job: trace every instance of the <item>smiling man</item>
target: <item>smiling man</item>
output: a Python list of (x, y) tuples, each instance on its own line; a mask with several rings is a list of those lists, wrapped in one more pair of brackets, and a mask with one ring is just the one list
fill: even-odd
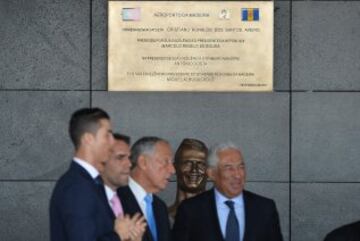
[(214, 147), (211, 151), (208, 159), (209, 167), (207, 172), (210, 179), (214, 180), (214, 188), (192, 198), (184, 200), (179, 206), (175, 220), (173, 231), (173, 237), (175, 241), (254, 241), (281, 241), (283, 240), (280, 228), (278, 213), (274, 201), (272, 200), (244, 190), (246, 175), (244, 160), (241, 151), (234, 144), (226, 143)]
[(114, 142), (112, 150), (112, 154), (110, 158), (106, 163), (104, 171), (102, 175), (104, 182), (108, 187), (114, 190), (122, 186), (127, 186), (129, 177), (131, 165), (130, 156), (130, 137), (118, 133), (114, 133)]
[(131, 149), (131, 159), (133, 167), (130, 176), (129, 185), (118, 189), (118, 193), (121, 198), (121, 202), (125, 213), (132, 215), (138, 212), (143, 214), (147, 221), (147, 228), (143, 237), (142, 241), (167, 241), (171, 240), (170, 226), (166, 204), (159, 198), (155, 194), (165, 189), (171, 176), (175, 171), (172, 161), (173, 157), (172, 151), (170, 145), (166, 140), (156, 137), (143, 137), (134, 143)]
[[(109, 159), (106, 163), (105, 167), (101, 175), (103, 179), (106, 197), (110, 208), (111, 208), (110, 212), (113, 219), (120, 218), (128, 214), (124, 212), (121, 202), (121, 197), (117, 193), (118, 187), (127, 186), (130, 173), (131, 164), (130, 159), (130, 137), (117, 133), (113, 133), (114, 141), (112, 148), (112, 153)], [(134, 240), (138, 241), (142, 239), (142, 235), (144, 234), (145, 228), (134, 236)], [(141, 217), (141, 221), (145, 221), (143, 217)]]
[(169, 213), (172, 218), (175, 218), (177, 208), (182, 201), (188, 198), (193, 197), (205, 191), (207, 177), (206, 173), (207, 165), (208, 148), (206, 146), (202, 141), (195, 139), (187, 138), (182, 141), (175, 154), (175, 167), (177, 179), (177, 190), (176, 197), (175, 201), (173, 205), (169, 207)]

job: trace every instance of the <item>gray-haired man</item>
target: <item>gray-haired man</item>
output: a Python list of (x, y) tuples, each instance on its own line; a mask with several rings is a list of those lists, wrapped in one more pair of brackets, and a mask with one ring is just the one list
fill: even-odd
[(244, 159), (239, 148), (231, 143), (227, 143), (218, 145), (211, 149), (209, 157), (209, 167), (207, 173), (210, 179), (214, 180), (214, 188), (190, 199), (184, 200), (178, 209), (174, 224), (173, 233), (174, 240), (179, 241), (250, 241), (254, 240), (259, 241), (283, 241), (280, 229), (278, 213), (274, 201), (272, 200), (244, 190), (246, 175)]
[(166, 188), (170, 177), (175, 171), (172, 160), (173, 156), (170, 144), (166, 140), (156, 137), (143, 137), (134, 143), (131, 149), (131, 159), (133, 167), (131, 172), (128, 186), (118, 189), (118, 193), (122, 200), (123, 209), (125, 213), (133, 214), (139, 212), (145, 216), (148, 225), (142, 240), (145, 241), (167, 241), (171, 240), (171, 236), (169, 219), (166, 204), (154, 194), (155, 194)]

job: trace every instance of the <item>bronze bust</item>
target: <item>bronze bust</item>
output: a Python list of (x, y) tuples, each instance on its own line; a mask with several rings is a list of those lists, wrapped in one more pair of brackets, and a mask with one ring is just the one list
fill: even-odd
[(195, 139), (186, 138), (182, 141), (175, 154), (175, 161), (174, 163), (176, 172), (177, 180), (177, 188), (176, 199), (173, 205), (171, 205), (168, 209), (170, 215), (173, 219), (175, 217), (177, 208), (181, 202), (183, 200), (194, 196), (205, 191), (207, 179), (206, 171), (207, 167), (207, 163), (208, 149), (202, 141)]

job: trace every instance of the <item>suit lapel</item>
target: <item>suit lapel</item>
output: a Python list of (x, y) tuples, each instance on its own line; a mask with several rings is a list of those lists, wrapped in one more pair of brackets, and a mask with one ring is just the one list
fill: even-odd
[(97, 184), (93, 178), (91, 176), (84, 168), (74, 161), (72, 161), (70, 167), (70, 171), (82, 176), (83, 178), (87, 180), (91, 183), (93, 187), (95, 192), (99, 195), (96, 196), (99, 198), (99, 202), (101, 206), (101, 210), (104, 210), (104, 212), (107, 212), (109, 216), (106, 217), (111, 217), (111, 221), (115, 219), (115, 216), (108, 202), (105, 191), (104, 185), (100, 184)]
[(72, 161), (70, 165), (70, 172), (72, 172), (76, 173), (80, 175), (86, 179), (93, 182), (95, 185), (95, 183), (92, 177), (91, 176), (84, 168), (74, 161)]
[[(123, 207), (125, 215), (126, 214), (130, 214), (132, 217), (135, 213), (139, 213), (144, 216), (144, 215), (134, 195), (131, 190), (128, 186), (126, 186), (118, 189), (118, 194), (121, 200), (121, 203)], [(149, 227), (147, 225), (146, 231), (143, 238), (143, 241), (153, 241), (150, 231)]]
[(164, 205), (156, 195), (154, 195), (154, 198), (153, 207), (156, 223), (157, 230), (158, 236), (158, 241), (168, 241), (168, 237), (170, 230), (169, 218), (166, 207), (164, 207)]
[(87, 171), (80, 165), (74, 161), (72, 161), (70, 167), (70, 171), (79, 175), (91, 183), (93, 187), (102, 199), (103, 200), (104, 200), (103, 195), (103, 190), (104, 188), (97, 184), (96, 183), (95, 181)]
[(153, 195), (154, 197), (152, 205), (154, 213), (156, 225), (157, 233), (158, 237), (158, 241), (161, 241), (162, 239), (162, 235), (161, 237), (162, 231), (162, 226), (161, 211), (159, 208), (159, 205), (155, 197), (155, 195)]
[(252, 201), (251, 203), (251, 199), (246, 191), (243, 191), (244, 201), (245, 211), (244, 209), (245, 215), (245, 226), (244, 241), (250, 241), (253, 239), (250, 237), (254, 237), (254, 227), (256, 227), (256, 206), (255, 208)]
[(121, 203), (123, 207), (125, 213), (132, 215), (133, 215), (138, 212), (139, 213), (143, 215), (143, 214), (139, 205), (134, 195), (131, 190), (128, 186), (126, 186), (118, 189), (118, 194), (121, 200)]
[(113, 220), (114, 219), (116, 218), (111, 206), (110, 205), (106, 195), (105, 187), (103, 185), (103, 192), (102, 192), (103, 194), (102, 195), (104, 196), (107, 206), (106, 204), (107, 208), (107, 211)]
[(224, 240), (224, 238), (221, 231), (220, 223), (218, 218), (218, 214), (216, 204), (215, 190), (213, 189), (212, 189), (208, 196), (209, 202), (208, 202), (210, 206), (209, 210), (211, 210), (209, 213), (210, 216), (208, 221), (213, 223), (212, 224), (210, 227), (213, 226), (214, 228), (214, 233), (216, 236), (215, 240)]

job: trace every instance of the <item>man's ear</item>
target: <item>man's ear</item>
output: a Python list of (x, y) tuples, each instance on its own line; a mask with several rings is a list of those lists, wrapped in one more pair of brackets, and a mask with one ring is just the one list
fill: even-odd
[(82, 136), (81, 139), (81, 143), (88, 145), (92, 143), (93, 142), (95, 138), (93, 134), (89, 132), (85, 132)]
[(215, 173), (216, 171), (214, 167), (208, 167), (206, 171), (207, 177), (208, 175), (209, 180), (214, 181), (215, 177)]
[(136, 165), (141, 169), (146, 169), (147, 167), (147, 163), (146, 156), (144, 155), (140, 155), (138, 158), (137, 164)]

